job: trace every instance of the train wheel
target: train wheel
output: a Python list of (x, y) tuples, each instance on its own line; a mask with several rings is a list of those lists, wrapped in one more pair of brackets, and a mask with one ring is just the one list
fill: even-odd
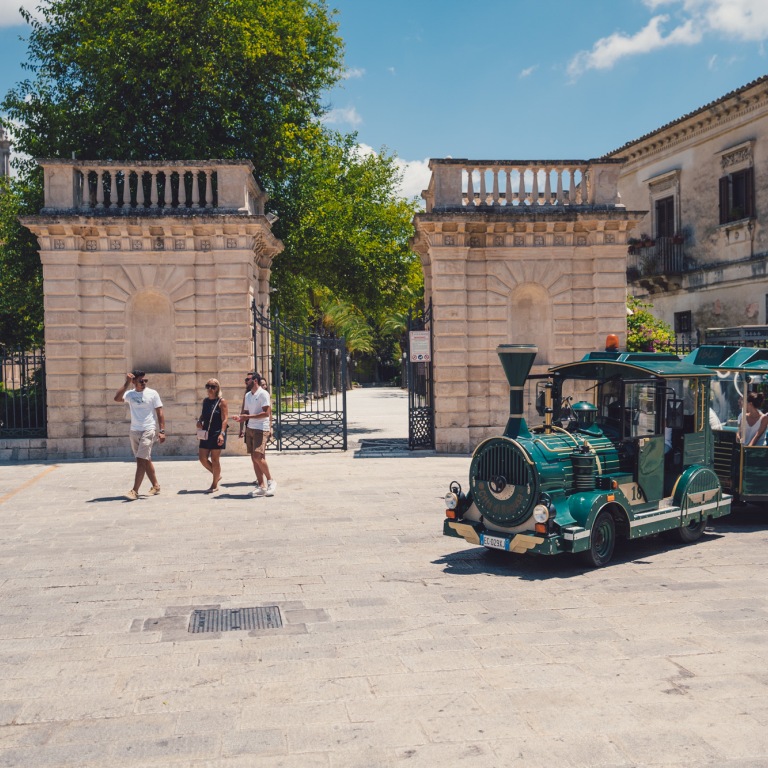
[(699, 539), (703, 535), (707, 522), (707, 517), (703, 517), (699, 522), (692, 522), (687, 525), (683, 526), (675, 531), (677, 538), (684, 543), (691, 543)]
[(606, 511), (602, 511), (598, 515), (592, 528), (590, 539), (590, 548), (581, 554), (583, 558), (591, 567), (601, 567), (607, 564), (612, 557), (616, 541), (615, 524), (612, 515)]

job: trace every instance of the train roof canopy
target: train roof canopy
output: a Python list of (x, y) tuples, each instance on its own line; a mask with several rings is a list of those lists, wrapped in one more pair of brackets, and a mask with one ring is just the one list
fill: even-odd
[(576, 378), (594, 380), (602, 380), (614, 377), (635, 378), (653, 377), (670, 378), (711, 377), (716, 374), (706, 368), (688, 361), (683, 361), (674, 354), (666, 353), (628, 352), (590, 352), (580, 361), (561, 365), (550, 368), (550, 373), (561, 374), (568, 378)]
[(723, 346), (719, 345), (705, 345), (693, 351), (685, 357), (683, 361), (699, 366), (703, 366), (722, 371), (740, 371), (758, 373), (768, 373), (768, 349), (764, 348)]

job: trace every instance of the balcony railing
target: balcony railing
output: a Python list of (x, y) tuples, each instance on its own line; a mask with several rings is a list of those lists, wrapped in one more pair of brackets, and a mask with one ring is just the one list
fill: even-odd
[(658, 237), (651, 245), (631, 245), (628, 251), (627, 274), (629, 281), (643, 277), (648, 277), (656, 275), (675, 275), (684, 273), (684, 246), (677, 238), (667, 237)]
[(594, 206), (613, 207), (619, 204), (617, 193), (618, 176), (622, 161), (610, 160), (581, 160), (565, 161), (545, 160), (531, 161), (483, 160), (477, 161), (447, 158), (430, 160), (432, 175), (429, 186), (422, 194), (426, 201), (426, 211), (468, 209), (520, 212), (542, 209), (554, 210), (577, 206)]
[(55, 160), (40, 160), (44, 169), (45, 185), (45, 206), (42, 213), (62, 210), (113, 215), (130, 215), (212, 211), (263, 214), (267, 197), (257, 184), (253, 175), (254, 166), (248, 161), (148, 161), (140, 162)]

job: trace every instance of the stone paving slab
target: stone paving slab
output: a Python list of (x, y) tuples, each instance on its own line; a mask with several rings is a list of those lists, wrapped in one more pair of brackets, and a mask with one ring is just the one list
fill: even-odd
[[(768, 512), (751, 506), (723, 519), (696, 544), (683, 547), (658, 538), (622, 545), (610, 567), (591, 572), (565, 556), (542, 560), (484, 551), (442, 536), (442, 496), (451, 478), (466, 484), (468, 456), (362, 457), (355, 447), (366, 434), (392, 439), (403, 424), (404, 396), (391, 390), (358, 390), (349, 394), (354, 439), (348, 452), (269, 455), (278, 490), (274, 498), (248, 499), (253, 473), (247, 457), (225, 457), (222, 491), (212, 497), (201, 493), (208, 481), (197, 461), (157, 458), (162, 494), (128, 503), (121, 494), (130, 486), (134, 466), (129, 461), (0, 465), (0, 766), (256, 767), (499, 766), (625, 766), (743, 768), (768, 765), (768, 677), (764, 665), (768, 607)], [(193, 608), (279, 606), (283, 629), (189, 634)]]

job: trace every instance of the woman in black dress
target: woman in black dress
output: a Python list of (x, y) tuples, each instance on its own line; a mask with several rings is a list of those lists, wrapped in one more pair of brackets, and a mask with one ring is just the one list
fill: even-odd
[(228, 422), (228, 405), (221, 395), (220, 382), (213, 377), (206, 384), (207, 397), (203, 400), (200, 417), (197, 422), (197, 429), (207, 431), (207, 438), (199, 440), (199, 459), (201, 463), (213, 476), (212, 484), (206, 493), (212, 493), (218, 490), (218, 486), (221, 476), (220, 456), (222, 451), (226, 446), (226, 434)]

